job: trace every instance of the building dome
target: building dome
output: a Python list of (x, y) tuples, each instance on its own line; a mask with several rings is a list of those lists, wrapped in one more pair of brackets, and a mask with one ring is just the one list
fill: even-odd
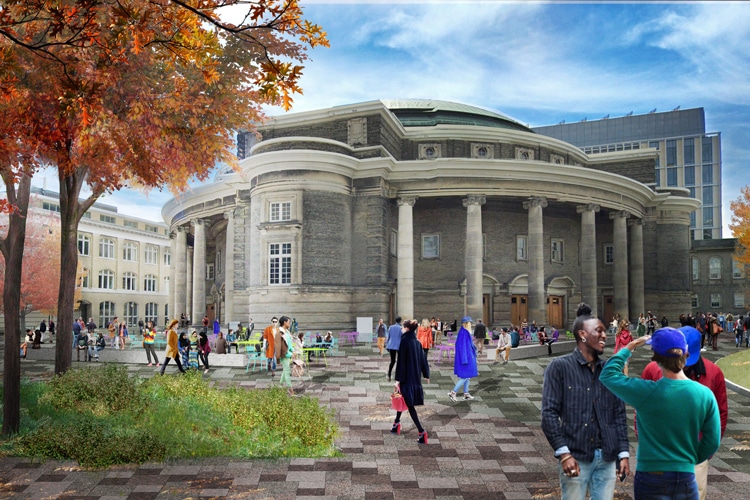
[(404, 127), (434, 126), (440, 124), (486, 126), (500, 128), (505, 128), (534, 133), (528, 126), (506, 115), (469, 105), (447, 101), (426, 99), (380, 99), (384, 106), (393, 113)]

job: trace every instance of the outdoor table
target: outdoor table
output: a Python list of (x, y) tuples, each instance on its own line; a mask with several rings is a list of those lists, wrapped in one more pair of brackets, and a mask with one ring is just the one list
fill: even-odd
[(345, 338), (354, 346), (356, 345), (357, 339), (359, 332), (353, 331), (355, 332), (343, 332), (339, 333), (340, 341), (342, 337)]
[(321, 353), (325, 363), (327, 369), (327, 358), (326, 353), (329, 348), (323, 347), (303, 347), (303, 353), (307, 355), (307, 360), (310, 364), (312, 355), (315, 354), (320, 357)]

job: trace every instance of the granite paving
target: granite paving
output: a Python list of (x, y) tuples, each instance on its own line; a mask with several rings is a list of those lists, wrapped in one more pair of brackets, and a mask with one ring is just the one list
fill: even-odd
[[(244, 499), (364, 499), (369, 500), (468, 499), (554, 499), (560, 497), (556, 459), (540, 428), (541, 389), (544, 370), (551, 358), (545, 354), (511, 361), (506, 365), (481, 360), (478, 379), (472, 380), (471, 391), (475, 400), (452, 403), (447, 396), (455, 381), (451, 361), (431, 362), (431, 384), (425, 385), (426, 401), (417, 411), (429, 435), (429, 445), (417, 444), (417, 432), (407, 414), (402, 418), (402, 435), (389, 433), (394, 414), (389, 405), (393, 384), (386, 380), (389, 357), (381, 357), (371, 343), (342, 347), (337, 355), (328, 357), (328, 366), (314, 359), (306, 378), (294, 381), (296, 392), (318, 399), (321, 405), (333, 408), (341, 429), (335, 444), (343, 454), (337, 458), (258, 460), (218, 458), (138, 464), (95, 470), (82, 468), (73, 462), (53, 461), (41, 462), (19, 457), (0, 457), (0, 498), (37, 499), (158, 499), (215, 498)], [(750, 407), (745, 391), (729, 391), (729, 422), (720, 449), (710, 461), (708, 498), (729, 500), (750, 498)], [(204, 375), (217, 387), (237, 385), (247, 389), (265, 389), (278, 382), (260, 370), (246, 374), (245, 368), (219, 367)], [(54, 365), (49, 361), (22, 360), (22, 378), (51, 379)], [(637, 350), (630, 364), (630, 374), (639, 374), (648, 361), (648, 350)], [(737, 350), (728, 335), (719, 350), (702, 353), (713, 361)], [(632, 475), (616, 486), (615, 499), (633, 499)], [(144, 364), (128, 364), (129, 372), (142, 378), (156, 375), (158, 369)], [(631, 454), (635, 458), (637, 443), (632, 428), (633, 409), (629, 409)], [(560, 342), (555, 353), (570, 352), (575, 344)], [(168, 368), (169, 376), (176, 376), (176, 369)]]

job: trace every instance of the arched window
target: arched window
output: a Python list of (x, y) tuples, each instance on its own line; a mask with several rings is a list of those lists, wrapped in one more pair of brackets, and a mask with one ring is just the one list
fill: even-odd
[(83, 234), (78, 234), (78, 240), (77, 244), (78, 246), (79, 255), (84, 256), (89, 256), (90, 254), (91, 239), (90, 236)]
[(115, 303), (107, 301), (99, 303), (99, 326), (105, 327), (111, 323), (115, 316)]
[(101, 270), (98, 275), (98, 287), (102, 289), (114, 289), (114, 273), (109, 270)]
[(123, 244), (123, 260), (127, 261), (138, 262), (138, 248), (137, 244), (131, 242), (127, 242)]
[(158, 323), (157, 319), (158, 315), (158, 304), (154, 303), (146, 303), (145, 306), (144, 320), (147, 322), (150, 321), (156, 326)]
[(144, 291), (151, 292), (156, 292), (157, 277), (153, 275), (146, 275), (144, 279)]
[(137, 286), (136, 282), (137, 278), (136, 274), (131, 272), (123, 273), (123, 290), (136, 290)]
[(103, 258), (115, 258), (115, 245), (114, 240), (104, 237), (99, 240), (99, 256)]
[(722, 268), (722, 263), (720, 257), (713, 257), (709, 259), (709, 279), (721, 279)]
[(695, 282), (696, 281), (700, 279), (700, 260), (697, 258), (692, 258), (691, 262), (692, 272), (692, 278)]
[(125, 321), (129, 328), (135, 327), (138, 323), (138, 304), (135, 302), (127, 302), (124, 307), (123, 314), (124, 321)]

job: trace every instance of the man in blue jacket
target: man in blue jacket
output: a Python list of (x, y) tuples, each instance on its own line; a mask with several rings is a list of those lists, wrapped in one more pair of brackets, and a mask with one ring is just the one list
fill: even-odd
[(393, 368), (396, 362), (398, 351), (399, 351), (402, 333), (402, 319), (399, 315), (395, 320), (395, 323), (389, 327), (386, 344), (386, 348), (389, 352), (390, 356), (390, 361), (387, 378), (388, 382), (391, 382)]

